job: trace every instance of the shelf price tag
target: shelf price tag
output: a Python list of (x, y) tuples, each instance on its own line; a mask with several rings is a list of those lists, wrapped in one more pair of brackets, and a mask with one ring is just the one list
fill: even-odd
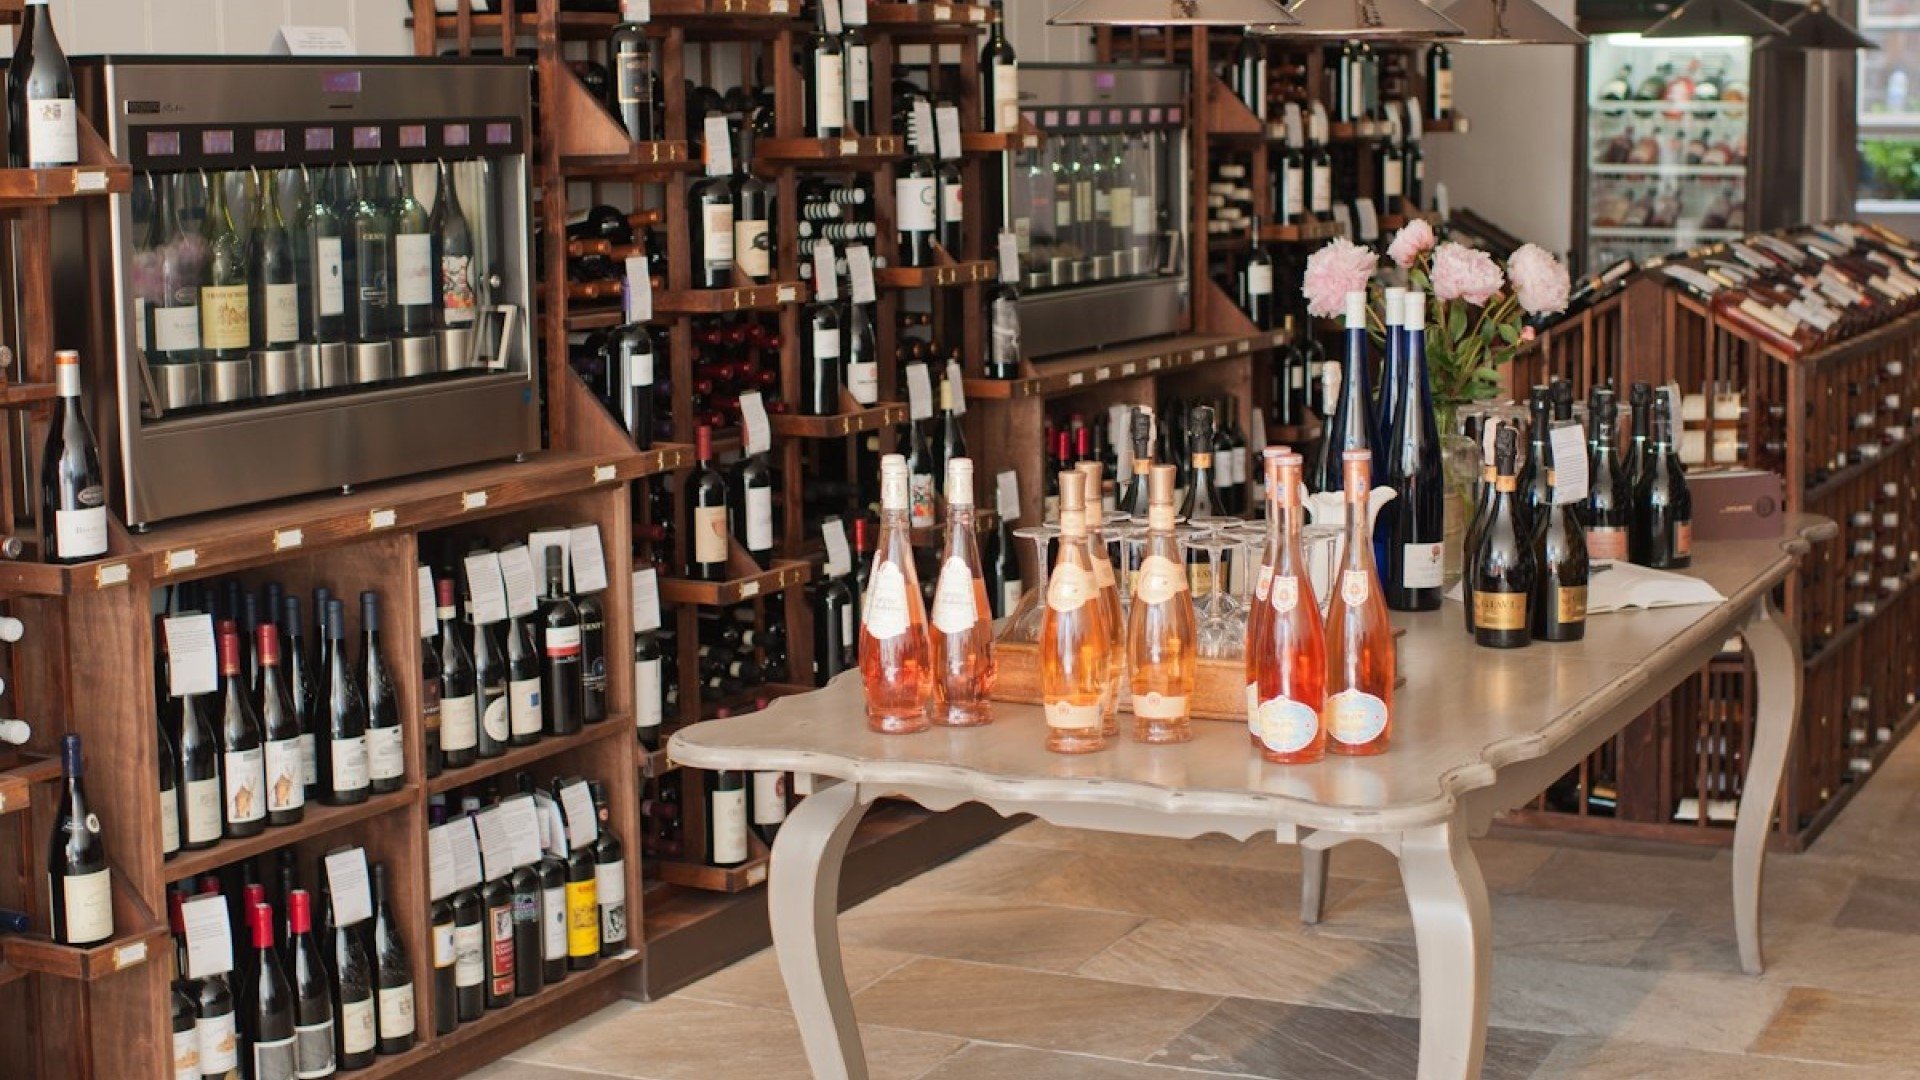
[(628, 323), (645, 323), (653, 318), (653, 292), (647, 257), (643, 254), (630, 256), (625, 259), (625, 278), (623, 292), (625, 318)]
[(1444, 182), (1436, 182), (1434, 186), (1433, 199), (1433, 208), (1435, 212), (1443, 222), (1450, 218), (1450, 203), (1448, 190)]
[(957, 360), (949, 360), (946, 366), (945, 377), (947, 384), (948, 400), (955, 415), (965, 415), (966, 405), (962, 367)]
[(479, 845), (485, 880), (494, 880), (511, 873), (513, 849), (499, 804), (476, 813), (473, 818), (479, 837)]
[(868, 0), (842, 0), (842, 21), (847, 26), (864, 26), (869, 24)]
[(437, 635), (438, 629), (436, 588), (431, 569), (423, 564), (416, 569), (417, 587), (417, 615), (419, 623), (419, 633), (422, 638), (431, 638)]
[(505, 595), (506, 610), (509, 616), (524, 617), (532, 614), (538, 609), (538, 595), (537, 580), (530, 553), (524, 544), (512, 544), (496, 553)]
[(862, 243), (848, 246), (846, 254), (851, 282), (850, 293), (851, 302), (855, 304), (870, 304), (877, 301), (877, 293), (871, 249)]
[(1020, 516), (1020, 502), (1018, 478), (1016, 471), (1009, 469), (996, 473), (996, 508), (1001, 519), (1010, 523), (1018, 520)]
[(335, 926), (342, 928), (352, 926), (371, 917), (373, 913), (365, 853), (362, 848), (355, 846), (328, 853), (324, 860)]
[(844, 28), (842, 9), (839, 0), (820, 0), (820, 8), (826, 31), (831, 34), (837, 35), (843, 32)]
[(916, 98), (912, 106), (910, 126), (910, 133), (913, 144), (913, 153), (921, 155), (932, 155), (937, 152), (934, 115), (930, 104), (925, 98)]
[(651, 21), (651, 0), (621, 0), (620, 8), (622, 19), (627, 22), (644, 24)]
[(823, 239), (814, 242), (811, 252), (812, 274), (815, 292), (815, 299), (821, 302), (831, 302), (839, 299), (838, 276), (835, 271), (836, 253), (831, 241)]
[(526, 793), (503, 799), (498, 808), (503, 827), (507, 835), (511, 862), (515, 868), (531, 865), (539, 861), (542, 849), (537, 811), (533, 798)]
[(935, 111), (935, 127), (939, 157), (948, 160), (959, 159), (962, 155), (959, 110), (956, 105), (941, 105)]
[(454, 892), (455, 870), (451, 833), (455, 825), (442, 825), (430, 829), (428, 834), (429, 854), (429, 899), (436, 901), (444, 898)]
[(853, 572), (853, 559), (844, 524), (839, 516), (831, 516), (823, 519), (821, 525), (827, 553), (825, 570), (828, 576), (838, 576)]
[(1358, 238), (1363, 243), (1371, 243), (1379, 239), (1379, 223), (1377, 211), (1373, 201), (1370, 197), (1362, 197), (1356, 200), (1355, 205), (1358, 221)]
[(475, 824), (469, 817), (461, 817), (442, 827), (447, 830), (453, 868), (452, 887), (456, 890), (475, 887), (483, 882), (483, 868)]
[(632, 571), (631, 594), (634, 623), (637, 632), (650, 632), (660, 629), (662, 622), (657, 570), (652, 565)]
[(1584, 428), (1577, 421), (1553, 427), (1549, 435), (1554, 464), (1554, 505), (1566, 505), (1582, 502), (1588, 493), (1589, 481)]
[(561, 554), (562, 588), (573, 593), (573, 570), (571, 564), (571, 540), (569, 531), (565, 529), (546, 529), (533, 532), (528, 535), (527, 542), (539, 580), (544, 583), (547, 551), (557, 547)]
[(198, 980), (233, 971), (234, 966), (230, 917), (226, 899), (218, 894), (204, 894), (185, 900), (181, 908), (187, 944), (187, 977)]
[(1020, 272), (1019, 237), (1015, 231), (1004, 231), (999, 234), (997, 248), (998, 269), (997, 280), (1002, 283), (1017, 284)]
[(509, 611), (501, 564), (498, 552), (488, 551), (467, 556), (463, 561), (469, 588), (469, 613), (476, 625), (487, 625), (507, 619)]
[(1420, 104), (1416, 99), (1411, 97), (1406, 100), (1405, 107), (1405, 113), (1407, 122), (1406, 131), (1406, 142), (1419, 142), (1423, 135), (1423, 121)]
[(771, 438), (770, 423), (761, 392), (756, 390), (743, 393), (739, 396), (743, 430), (743, 451), (749, 455), (765, 453), (771, 449)]
[(598, 839), (596, 814), (587, 784), (583, 781), (576, 781), (561, 788), (560, 797), (567, 824), (567, 836), (570, 844), (574, 849), (595, 843)]
[(731, 175), (734, 171), (730, 130), (726, 116), (707, 116), (703, 122), (703, 135), (708, 177), (723, 177)]
[(906, 366), (906, 377), (909, 400), (909, 412), (911, 420), (922, 420), (931, 418), (934, 414), (932, 389), (929, 372), (925, 363), (913, 363)]
[(1304, 143), (1303, 115), (1298, 102), (1288, 102), (1284, 104), (1282, 123), (1285, 143), (1288, 147), (1297, 150), (1302, 148)]
[(574, 589), (576, 593), (586, 594), (604, 591), (608, 585), (605, 557), (599, 527), (590, 523), (572, 527), (569, 531), (569, 552), (574, 574)]
[(217, 688), (216, 646), (212, 616), (204, 613), (188, 613), (167, 618), (162, 626), (167, 645), (171, 695), (175, 697), (213, 693)]

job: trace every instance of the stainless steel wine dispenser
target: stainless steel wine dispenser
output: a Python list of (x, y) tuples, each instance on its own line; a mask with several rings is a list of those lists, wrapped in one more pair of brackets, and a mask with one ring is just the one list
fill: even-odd
[[(56, 282), (68, 298), (57, 327), (60, 341), (84, 343), (89, 411), (101, 443), (115, 510), (135, 529), (189, 515), (511, 457), (541, 448), (540, 398), (529, 316), (533, 286), (529, 158), (533, 150), (530, 68), (515, 59), (370, 57), (338, 59), (106, 56), (73, 60), (81, 107), (136, 176), (133, 193), (61, 207), (56, 220)], [(154, 250), (154, 188), (199, 192), (199, 206), (181, 198), (180, 214), (204, 213), (209, 184), (224, 182), (237, 229), (249, 229), (254, 170), (276, 169), (283, 216), (342, 166), (403, 166), (423, 204), (438, 200), (437, 165), (447, 161), (472, 238), (470, 318), (443, 318), (444, 270), (437, 241), (430, 264), (435, 301), (432, 327), (402, 334), (389, 325), (344, 336), (316, 332), (305, 314), (318, 278), (308, 257), (298, 280), (302, 313), (299, 343), (263, 348), (260, 333), (251, 333), (245, 358), (184, 350), (148, 356), (152, 320), (141, 260)], [(392, 253), (385, 260), (394, 301), (421, 288), (417, 274), (403, 282)], [(345, 262), (349, 311), (361, 282), (350, 253)], [(296, 247), (306, 242), (295, 215), (286, 217)]]

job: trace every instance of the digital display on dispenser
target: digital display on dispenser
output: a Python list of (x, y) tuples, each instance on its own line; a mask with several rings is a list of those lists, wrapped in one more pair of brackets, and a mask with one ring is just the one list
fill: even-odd
[(469, 125), (462, 123), (454, 123), (443, 126), (443, 143), (449, 147), (464, 147), (470, 145), (471, 137), (471, 131)]
[(359, 94), (362, 89), (362, 73), (358, 71), (329, 72), (323, 76), (323, 91), (329, 93)]
[(505, 123), (489, 123), (486, 127), (486, 140), (489, 145), (510, 145), (513, 139), (512, 132), (512, 125)]
[(427, 144), (427, 130), (425, 125), (401, 125), (398, 130), (398, 143), (401, 148), (425, 148)]
[(331, 151), (335, 145), (334, 129), (328, 127), (313, 127), (305, 129), (304, 135), (304, 148), (308, 151)]
[(182, 149), (179, 131), (150, 131), (145, 134), (147, 155), (158, 157), (174, 157), (179, 155)]
[(352, 145), (355, 150), (377, 150), (381, 148), (381, 129), (377, 126), (355, 126), (352, 133)]
[(285, 129), (277, 128), (265, 128), (256, 130), (253, 134), (253, 148), (256, 153), (274, 153), (283, 152), (286, 147), (286, 136)]
[(202, 152), (206, 154), (231, 154), (234, 150), (234, 132), (230, 129), (202, 131)]

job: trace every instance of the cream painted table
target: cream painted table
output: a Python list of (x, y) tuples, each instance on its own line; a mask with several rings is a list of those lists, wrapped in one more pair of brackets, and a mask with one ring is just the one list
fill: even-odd
[(1480, 1074), (1488, 1012), (1491, 935), (1486, 887), (1468, 838), (1483, 833), (1496, 814), (1527, 802), (1739, 636), (1753, 655), (1760, 703), (1733, 845), (1734, 912), (1742, 967), (1760, 972), (1759, 907), (1763, 855), (1799, 706), (1801, 662), (1796, 636), (1768, 599), (1812, 543), (1834, 535), (1831, 522), (1805, 516), (1790, 520), (1784, 539), (1700, 544), (1693, 571), (1729, 598), (1722, 604), (1597, 615), (1582, 642), (1499, 651), (1474, 647), (1452, 602), (1435, 613), (1400, 616), (1402, 673), (1392, 749), (1382, 756), (1287, 767), (1262, 763), (1240, 724), (1198, 721), (1194, 742), (1153, 748), (1125, 740), (1097, 755), (1063, 756), (1045, 752), (1039, 708), (1002, 704), (990, 727), (887, 737), (867, 732), (858, 672), (847, 673), (821, 692), (781, 699), (764, 713), (692, 725), (671, 738), (672, 759), (705, 769), (791, 771), (815, 786), (790, 816), (774, 844), (769, 887), (774, 946), (812, 1068), (820, 1080), (860, 1080), (868, 1074), (838, 947), (837, 896), (842, 857), (864, 808), (881, 797), (902, 797), (936, 811), (978, 801), (1005, 815), (1030, 814), (1058, 825), (1173, 838), (1219, 833), (1242, 839), (1267, 830), (1305, 853), (1304, 919), (1319, 919), (1330, 848), (1352, 841), (1371, 841), (1397, 856), (1414, 923), (1419, 971), (1421, 1080), (1472, 1078)]

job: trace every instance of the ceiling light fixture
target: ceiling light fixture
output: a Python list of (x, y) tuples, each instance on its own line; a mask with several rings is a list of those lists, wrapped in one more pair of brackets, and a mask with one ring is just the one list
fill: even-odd
[(1742, 0), (1687, 0), (1641, 34), (1645, 38), (1668, 38), (1730, 36), (1751, 38), (1775, 36), (1785, 33), (1785, 29)]
[(1290, 10), (1298, 25), (1269, 25), (1252, 27), (1250, 31), (1263, 36), (1286, 37), (1324, 37), (1372, 41), (1454, 39), (1462, 36), (1463, 28), (1419, 0), (1298, 0)]
[(1061, 26), (1208, 27), (1229, 26), (1239, 27), (1292, 22), (1293, 18), (1279, 0), (1080, 0), (1046, 21), (1051, 25)]
[(1465, 34), (1457, 40), (1460, 44), (1588, 45), (1586, 37), (1553, 15), (1534, 0), (1455, 0), (1441, 9), (1444, 16), (1461, 27)]

